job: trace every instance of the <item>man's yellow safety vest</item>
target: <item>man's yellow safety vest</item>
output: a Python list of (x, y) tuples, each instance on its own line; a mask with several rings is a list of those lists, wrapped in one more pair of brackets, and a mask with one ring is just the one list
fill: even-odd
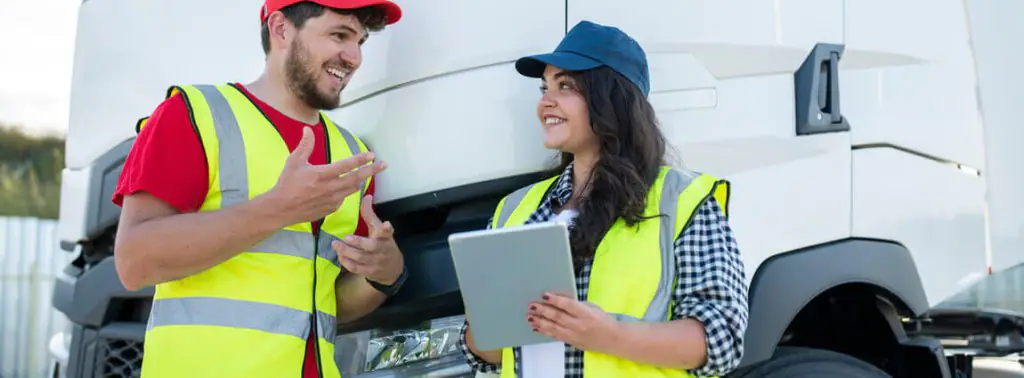
[[(337, 325), (335, 281), (342, 268), (330, 242), (355, 232), (362, 190), (346, 198), (342, 206), (323, 220), (319, 234), (314, 236), (311, 222), (298, 223), (277, 231), (261, 242), (236, 256), (200, 273), (157, 285), (145, 336), (142, 374), (144, 378), (183, 377), (301, 377), (309, 331), (315, 332), (319, 367), (323, 377), (340, 377), (335, 361), (333, 340)], [(172, 86), (166, 97), (179, 93), (183, 95), (205, 152), (209, 170), (210, 189), (199, 211), (213, 211), (240, 204), (270, 190), (276, 183), (290, 151), (268, 118), (235, 86), (225, 85)], [(328, 146), (327, 158), (331, 163), (368, 150), (362, 141), (321, 114)], [(143, 118), (136, 127), (140, 130), (146, 124)]]
[[(676, 283), (674, 241), (689, 224), (697, 208), (712, 196), (721, 204), (724, 212), (728, 215), (729, 182), (709, 175), (662, 166), (658, 177), (648, 193), (644, 216), (652, 218), (641, 222), (634, 227), (627, 226), (622, 218), (616, 221), (598, 245), (589, 278), (588, 301), (624, 321), (668, 321), (671, 315), (671, 297)], [(494, 213), (491, 228), (521, 226), (540, 205), (557, 176), (514, 191), (500, 201)], [(688, 372), (647, 365), (600, 353), (584, 351), (584, 377), (692, 377)], [(512, 348), (504, 348), (502, 352), (501, 377), (511, 378), (522, 368), (516, 364)]]

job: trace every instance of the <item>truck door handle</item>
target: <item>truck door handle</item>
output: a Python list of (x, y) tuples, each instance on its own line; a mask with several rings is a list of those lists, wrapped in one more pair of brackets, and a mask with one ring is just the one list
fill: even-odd
[(795, 113), (796, 129), (797, 135), (810, 135), (822, 133), (848, 131), (849, 125), (846, 118), (841, 114), (839, 80), (839, 64), (845, 45), (835, 44), (817, 43), (794, 74)]
[(828, 92), (829, 100), (827, 104), (819, 104), (820, 109), (826, 114), (831, 115), (831, 122), (834, 123), (841, 121), (842, 117), (840, 110), (838, 83), (838, 73), (839, 53), (835, 51), (830, 51), (827, 61), (822, 66), (828, 71), (828, 82), (826, 86)]

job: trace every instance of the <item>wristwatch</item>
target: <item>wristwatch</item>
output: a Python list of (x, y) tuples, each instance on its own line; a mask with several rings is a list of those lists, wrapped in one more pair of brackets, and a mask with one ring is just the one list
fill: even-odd
[(396, 294), (404, 283), (408, 274), (406, 266), (403, 265), (403, 270), (395, 281), (395, 282), (390, 285), (385, 285), (365, 278), (367, 282), (377, 290), (383, 293), (388, 297), (390, 297)]

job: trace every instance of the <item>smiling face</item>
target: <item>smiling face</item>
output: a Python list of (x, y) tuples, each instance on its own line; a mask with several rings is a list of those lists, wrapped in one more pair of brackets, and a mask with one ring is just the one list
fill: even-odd
[(548, 65), (543, 74), (542, 94), (537, 107), (537, 116), (545, 132), (544, 147), (576, 155), (596, 152), (598, 148), (598, 139), (591, 126), (588, 107), (585, 99), (579, 87), (569, 73), (556, 67)]
[(355, 16), (328, 11), (317, 17), (308, 19), (296, 33), (289, 46), (285, 63), (285, 70), (288, 88), (300, 99), (313, 108), (327, 110), (337, 108), (340, 104), (340, 93), (350, 80), (352, 74), (358, 69), (362, 62), (362, 53), (361, 48), (367, 37), (367, 32)]

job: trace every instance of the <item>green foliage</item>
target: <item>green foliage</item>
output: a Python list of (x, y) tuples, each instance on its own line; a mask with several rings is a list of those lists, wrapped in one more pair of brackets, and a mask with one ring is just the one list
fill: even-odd
[(12, 127), (0, 125), (0, 216), (21, 216), (56, 219), (59, 213), (60, 187), (60, 176), (64, 166), (64, 140), (57, 137), (34, 137)]

